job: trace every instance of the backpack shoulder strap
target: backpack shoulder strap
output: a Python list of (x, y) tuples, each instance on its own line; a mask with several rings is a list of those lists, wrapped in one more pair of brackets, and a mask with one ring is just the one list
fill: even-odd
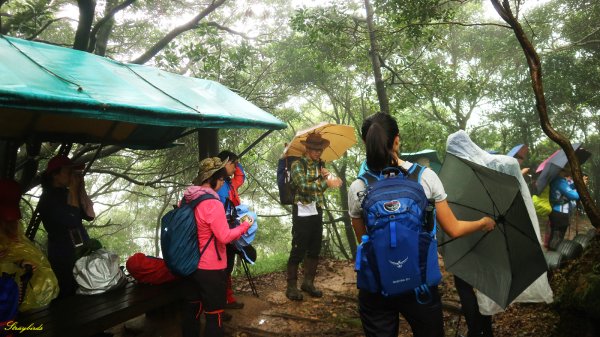
[(369, 170), (366, 170), (363, 174), (358, 177), (358, 179), (362, 180), (365, 184), (367, 186), (374, 183), (379, 180), (379, 177), (377, 176)]
[(207, 193), (195, 199), (190, 202), (189, 203), (192, 208), (194, 208), (200, 203), (203, 201), (211, 199), (217, 199), (215, 196), (209, 193)]
[(408, 173), (408, 179), (412, 180), (416, 182), (420, 183), (422, 175), (426, 168), (426, 167), (423, 166), (415, 163), (409, 168)]

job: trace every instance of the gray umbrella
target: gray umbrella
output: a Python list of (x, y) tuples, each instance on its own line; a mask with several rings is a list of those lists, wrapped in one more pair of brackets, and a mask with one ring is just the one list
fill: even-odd
[(477, 220), (484, 216), (493, 217), (497, 223), (495, 230), (486, 233), (478, 232), (456, 239), (450, 239), (443, 231), (439, 231), (440, 250), (443, 255), (446, 269), (467, 282), (504, 308), (547, 270), (546, 262), (539, 242), (520, 191), (518, 180), (514, 177), (477, 164), (448, 153), (440, 173), (440, 177), (448, 194), (448, 203), (457, 218), (463, 220)]

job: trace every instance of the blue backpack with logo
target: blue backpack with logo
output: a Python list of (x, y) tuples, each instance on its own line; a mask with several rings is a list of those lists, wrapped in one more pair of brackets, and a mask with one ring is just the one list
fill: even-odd
[(358, 288), (373, 293), (380, 293), (386, 296), (394, 296), (414, 291), (418, 302), (427, 304), (431, 299), (429, 287), (439, 284), (441, 277), (438, 261), (435, 227), (435, 201), (426, 197), (424, 190), (420, 183), (421, 176), (425, 168), (415, 163), (407, 172), (400, 168), (389, 168), (378, 174), (367, 170), (359, 179), (363, 180), (367, 186), (366, 193), (362, 202), (363, 216), (367, 232), (358, 248), (355, 266)]
[(175, 208), (164, 215), (161, 220), (161, 247), (163, 258), (169, 270), (175, 274), (181, 276), (186, 276), (192, 274), (197, 268), (201, 256), (212, 240), (216, 246), (216, 241), (213, 234), (200, 252), (198, 243), (197, 228), (194, 212), (195, 207), (202, 201), (210, 199), (218, 199), (211, 194), (207, 193), (188, 203), (182, 199), (180, 206)]

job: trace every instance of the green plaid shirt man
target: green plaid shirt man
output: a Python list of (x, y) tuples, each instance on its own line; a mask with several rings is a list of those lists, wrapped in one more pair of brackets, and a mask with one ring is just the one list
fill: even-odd
[(326, 180), (320, 174), (320, 170), (321, 166), (318, 161), (311, 160), (305, 157), (302, 157), (291, 165), (291, 177), (295, 191), (294, 202), (296, 203), (300, 202), (304, 204), (309, 204), (314, 201), (316, 202), (317, 206), (324, 207), (325, 203), (324, 191), (327, 189), (327, 185)]

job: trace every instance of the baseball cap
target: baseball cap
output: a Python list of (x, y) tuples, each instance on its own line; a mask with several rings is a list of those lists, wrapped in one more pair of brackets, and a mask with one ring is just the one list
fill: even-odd
[(84, 164), (76, 164), (69, 158), (65, 155), (56, 155), (48, 161), (47, 167), (43, 174), (46, 175), (52, 173), (59, 170), (64, 167), (72, 167), (78, 169), (84, 169)]

